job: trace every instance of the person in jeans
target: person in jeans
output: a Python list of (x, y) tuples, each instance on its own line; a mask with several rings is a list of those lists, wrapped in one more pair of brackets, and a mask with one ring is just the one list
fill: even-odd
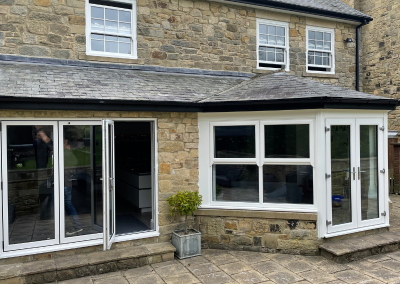
[[(83, 231), (79, 216), (72, 202), (72, 196), (71, 194), (72, 190), (72, 186), (73, 174), (66, 170), (64, 170), (64, 194), (65, 212), (69, 215), (74, 227), (74, 230), (66, 233), (67, 236), (71, 236), (77, 234), (82, 231)], [(68, 164), (68, 166), (73, 168), (78, 165), (78, 161), (75, 155), (71, 149), (69, 142), (68, 144), (68, 139), (64, 139), (64, 165)]]

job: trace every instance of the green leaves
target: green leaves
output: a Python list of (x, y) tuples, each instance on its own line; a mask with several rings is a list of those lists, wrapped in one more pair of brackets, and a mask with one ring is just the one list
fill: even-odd
[(198, 209), (202, 202), (202, 196), (197, 192), (191, 192), (183, 190), (182, 192), (178, 191), (179, 192), (171, 196), (167, 199), (167, 201), (171, 208), (170, 211), (171, 216), (176, 216), (178, 213), (182, 216), (191, 214)]

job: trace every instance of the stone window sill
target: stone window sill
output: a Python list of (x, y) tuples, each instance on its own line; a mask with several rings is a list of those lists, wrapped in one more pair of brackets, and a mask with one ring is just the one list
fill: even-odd
[(131, 64), (144, 64), (144, 59), (138, 59), (118, 58), (112, 57), (96, 56), (84, 54), (79, 54), (79, 59), (82, 60), (89, 61), (108, 62), (116, 63)]
[(211, 216), (230, 217), (249, 218), (272, 219), (294, 220), (317, 221), (317, 213), (309, 213), (287, 212), (265, 211), (236, 210), (220, 209), (199, 209), (193, 213), (197, 216)]
[(303, 72), (302, 76), (305, 77), (323, 78), (334, 79), (338, 79), (339, 77), (339, 75), (337, 74), (331, 74), (315, 73), (311, 73)]

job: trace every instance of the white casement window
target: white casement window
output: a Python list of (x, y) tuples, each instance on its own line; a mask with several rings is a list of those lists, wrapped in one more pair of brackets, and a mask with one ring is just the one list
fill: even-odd
[(315, 27), (306, 27), (307, 54), (307, 72), (312, 73), (326, 73), (335, 74), (335, 67), (334, 44), (335, 41), (334, 36), (334, 30), (330, 29)]
[(257, 19), (257, 68), (262, 69), (274, 70), (279, 69), (284, 69), (289, 72), (289, 40), (288, 31), (289, 27), (288, 23)]
[(109, 1), (99, 0), (87, 0), (86, 5), (86, 53), (89, 55), (114, 57), (123, 58), (137, 58), (136, 43), (136, 0)]
[(306, 210), (314, 207), (314, 199), (313, 134), (313, 120), (280, 121), (217, 122), (211, 122), (209, 126), (211, 145), (209, 171), (210, 182), (208, 187), (212, 191), (209, 205), (221, 207), (274, 208), (281, 208), (297, 210)]

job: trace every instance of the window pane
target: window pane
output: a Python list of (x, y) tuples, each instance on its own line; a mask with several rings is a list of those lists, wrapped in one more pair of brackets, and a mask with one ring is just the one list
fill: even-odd
[(131, 52), (131, 47), (130, 43), (120, 43), (119, 46), (119, 53), (128, 54), (132, 53)]
[(102, 20), (96, 20), (92, 19), (91, 22), (91, 30), (94, 31), (104, 31), (104, 21)]
[(267, 36), (265, 35), (260, 35), (259, 39), (260, 43), (262, 43), (266, 44), (267, 42)]
[(116, 22), (109, 21), (105, 21), (105, 31), (110, 32), (117, 32), (117, 27), (118, 23)]
[(323, 65), (327, 66), (331, 65), (329, 63), (329, 57), (324, 57), (323, 60)]
[(322, 65), (322, 57), (321, 56), (317, 56), (316, 54), (315, 59), (315, 64), (318, 65)]
[(255, 126), (215, 126), (215, 158), (255, 158)]
[(104, 50), (104, 43), (103, 41), (95, 40), (92, 39), (91, 42), (91, 47), (92, 51), (99, 51), (103, 52)]
[(331, 42), (324, 42), (324, 50), (331, 50)]
[(130, 38), (120, 37), (117, 39), (121, 42), (130, 43), (131, 41), (131, 39)]
[(308, 58), (308, 64), (314, 64), (314, 58), (313, 53), (309, 53)]
[(285, 38), (283, 37), (277, 37), (277, 45), (282, 46), (286, 45), (285, 44)]
[(275, 53), (268, 52), (267, 55), (267, 61), (275, 61)]
[(119, 32), (122, 33), (131, 34), (131, 24), (129, 23), (119, 23)]
[(116, 41), (114, 42), (118, 41), (118, 37), (114, 36), (105, 36), (106, 41)]
[(118, 11), (114, 9), (110, 9), (106, 8), (105, 11), (105, 19), (114, 21), (118, 21)]
[(310, 40), (309, 43), (309, 47), (307, 48), (311, 49), (315, 49), (315, 41), (314, 40)]
[(271, 35), (276, 35), (276, 27), (274, 26), (268, 26), (268, 34)]
[(95, 7), (91, 7), (91, 17), (94, 18), (104, 19), (104, 10), (103, 8)]
[(268, 36), (268, 44), (275, 45), (276, 43), (276, 36)]
[(131, 21), (131, 12), (125, 11), (119, 11), (119, 21), (126, 22), (130, 23)]
[(316, 44), (316, 49), (323, 49), (323, 41), (317, 41)]
[(329, 33), (324, 33), (324, 41), (331, 41), (331, 34)]
[(309, 158), (309, 124), (305, 124), (301, 125), (264, 125), (265, 135), (265, 158)]
[(218, 201), (250, 202), (259, 202), (259, 170), (257, 165), (213, 165), (213, 201)]
[(104, 36), (103, 35), (95, 34), (91, 34), (91, 39), (104, 40)]
[(261, 50), (259, 52), (259, 60), (264, 61), (266, 61), (266, 52), (265, 52)]
[(106, 40), (105, 47), (105, 51), (107, 52), (118, 53), (118, 43), (116, 42), (107, 42)]
[(280, 36), (285, 36), (285, 28), (281, 27), (277, 27), (277, 35)]
[(260, 33), (265, 34), (267, 34), (267, 26), (265, 25), (260, 24), (259, 27), (259, 29)]
[(316, 39), (319, 40), (323, 40), (323, 33), (321, 32), (316, 32)]
[(263, 165), (263, 203), (284, 203), (307, 204), (313, 204), (313, 168), (309, 165)]
[(309, 40), (314, 40), (315, 38), (315, 32), (313, 31), (309, 31), (309, 35), (308, 33), (309, 37)]
[(284, 62), (284, 58), (283, 53), (277, 53), (276, 56), (276, 61), (279, 62)]

